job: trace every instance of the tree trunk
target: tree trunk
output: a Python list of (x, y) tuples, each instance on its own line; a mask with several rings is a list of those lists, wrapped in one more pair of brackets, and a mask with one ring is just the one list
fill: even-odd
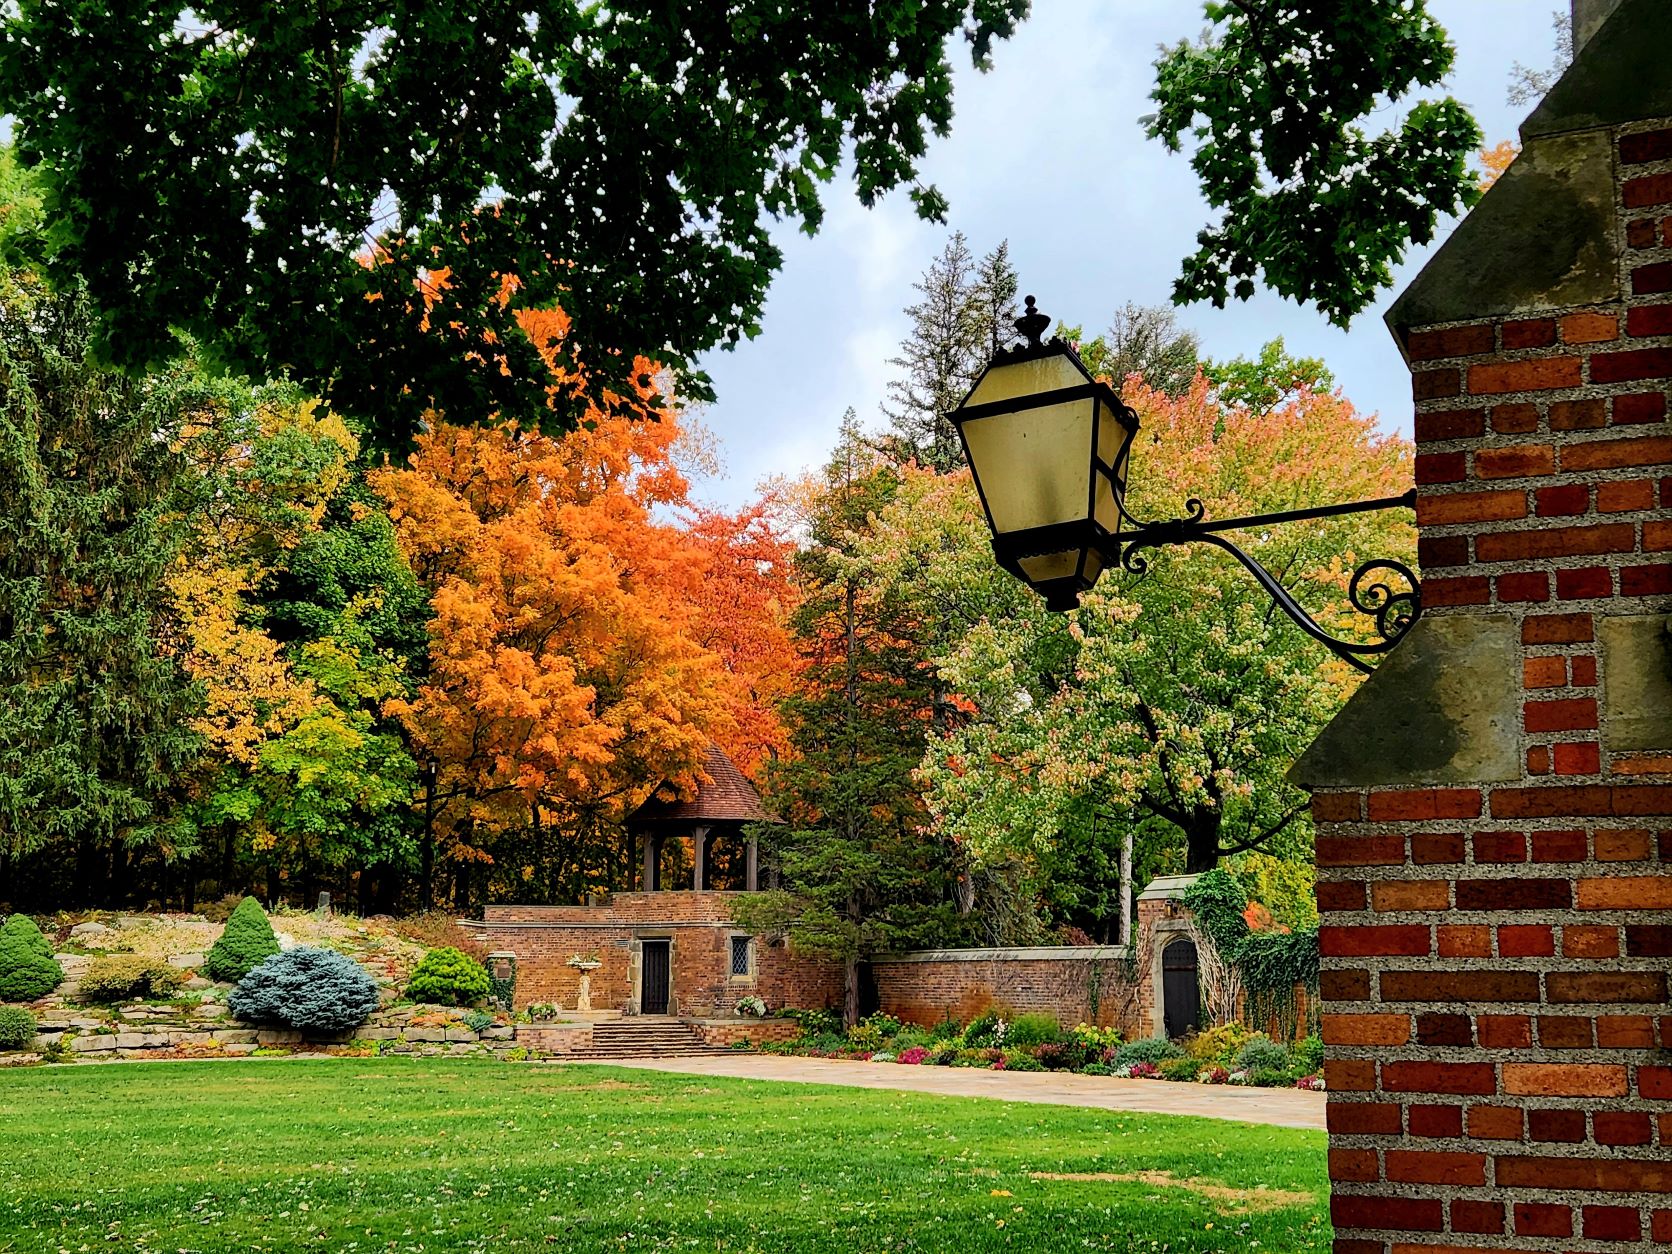
[(1199, 810), (1191, 816), (1192, 821), (1185, 831), (1187, 842), (1186, 874), (1199, 874), (1217, 868), (1220, 856), (1220, 838), (1221, 816), (1217, 810)]
[(218, 885), (219, 893), (223, 898), (234, 891), (232, 882), (235, 866), (235, 858), (236, 846), (234, 834), (230, 827), (226, 832), (222, 848), (222, 857)]
[(857, 954), (849, 954), (845, 960), (844, 967), (844, 1000), (843, 1017), (844, 1027), (849, 1030), (858, 1024), (859, 1016), (859, 983), (858, 976), (859, 960)]
[(265, 906), (270, 912), (278, 904), (280, 897), (280, 876), (278, 864), (270, 861), (266, 867), (266, 889), (267, 899)]

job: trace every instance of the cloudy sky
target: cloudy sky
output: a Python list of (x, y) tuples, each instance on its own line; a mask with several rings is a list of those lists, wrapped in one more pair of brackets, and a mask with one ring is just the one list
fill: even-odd
[[(771, 291), (760, 338), (707, 359), (719, 398), (701, 417), (721, 442), (724, 472), (696, 486), (698, 495), (724, 505), (741, 504), (765, 475), (798, 472), (821, 462), (847, 406), (873, 425), (892, 370), (887, 363), (909, 327), (902, 308), (914, 298), (911, 286), (954, 228), (964, 231), (977, 254), (1008, 238), (1023, 287), (1052, 316), (1100, 330), (1123, 302), (1162, 303), (1207, 214), (1185, 156), (1172, 156), (1141, 132), (1157, 47), (1197, 33), (1203, 24), (1196, 0), (1034, 0), (1034, 14), (1011, 41), (997, 45), (991, 73), (974, 73), (961, 47), (952, 135), (932, 146), (923, 174), (950, 198), (947, 226), (920, 223), (902, 194), (867, 212), (841, 183), (828, 189), (826, 226), (811, 240), (787, 223), (777, 234), (787, 260)], [(1408, 375), (1380, 315), (1429, 250), (1408, 257), (1398, 285), (1343, 333), (1317, 314), (1265, 293), (1221, 311), (1201, 304), (1178, 311), (1212, 358), (1251, 354), (1279, 334), (1293, 353), (1322, 357), (1359, 409), (1377, 413), (1384, 428), (1410, 435)], [(1552, 10), (1563, 0), (1429, 0), (1459, 50), (1450, 91), (1474, 110), (1490, 143), (1511, 137), (1527, 109), (1509, 106), (1505, 96), (1514, 62), (1542, 69), (1553, 60)]]

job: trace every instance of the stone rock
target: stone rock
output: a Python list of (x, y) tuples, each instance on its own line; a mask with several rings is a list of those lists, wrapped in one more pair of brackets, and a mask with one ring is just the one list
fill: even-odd
[(175, 1045), (204, 1045), (216, 1038), (213, 1033), (209, 1032), (186, 1031), (171, 1034)]
[(217, 1003), (210, 1003), (200, 1005), (192, 1010), (192, 1017), (196, 1019), (223, 1019), (228, 1015), (225, 1007)]
[(478, 1041), (478, 1035), (474, 1032), (462, 1027), (449, 1027), (446, 1031), (445, 1039), (449, 1042), (474, 1042)]
[(44, 1031), (37, 1034), (33, 1043), (33, 1047), (38, 1050), (50, 1049), (61, 1041), (64, 1035), (62, 1031)]
[(114, 1039), (115, 1047), (121, 1049), (143, 1048), (150, 1044), (151, 1038), (144, 1034), (132, 1032), (117, 1033)]
[(292, 1045), (301, 1043), (303, 1037), (301, 1032), (293, 1029), (262, 1029), (257, 1031), (256, 1038), (259, 1045)]
[(438, 1028), (406, 1027), (401, 1034), (406, 1040), (414, 1042), (444, 1042), (447, 1038), (446, 1030)]
[(99, 1018), (79, 1017), (75, 1017), (69, 1021), (72, 1026), (81, 1029), (91, 1029), (99, 1027), (105, 1021)]
[(370, 1040), (391, 1040), (400, 1039), (401, 1034), (399, 1029), (391, 1027), (363, 1027), (354, 1033), (355, 1039)]
[(458, 1043), (454, 1043), (449, 1046), (448, 1054), (454, 1056), (470, 1055), (477, 1052), (477, 1048), (474, 1044)]
[(1606, 617), (1599, 621), (1597, 632), (1603, 655), (1603, 743), (1610, 752), (1672, 750), (1672, 620), (1663, 614)]
[(90, 921), (74, 925), (69, 932), (73, 936), (98, 936), (107, 935), (112, 930), (107, 926), (97, 922)]
[(244, 1056), (253, 1052), (256, 1047), (253, 1043), (223, 1043), (223, 1053), (227, 1056)]
[(109, 1034), (93, 1034), (75, 1037), (70, 1044), (71, 1052), (82, 1053), (108, 1052), (117, 1048), (117, 1037)]
[(189, 953), (171, 956), (166, 960), (170, 966), (179, 969), (195, 969), (205, 961), (205, 956), (201, 953)]
[(195, 975), (184, 980), (183, 988), (196, 991), (214, 988), (213, 982), (201, 976)]
[(514, 1028), (510, 1025), (494, 1025), (485, 1028), (480, 1035), (486, 1039), (510, 1039), (514, 1037)]
[(215, 1037), (225, 1045), (252, 1045), (257, 1044), (260, 1034), (257, 1030), (249, 1029), (233, 1028), (214, 1032)]

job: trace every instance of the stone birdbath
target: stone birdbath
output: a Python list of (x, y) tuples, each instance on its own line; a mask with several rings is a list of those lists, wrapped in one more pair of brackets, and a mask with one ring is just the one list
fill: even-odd
[(576, 1008), (577, 1013), (591, 1012), (592, 1008), (590, 997), (590, 974), (604, 965), (597, 957), (576, 955), (569, 958), (566, 964), (581, 972)]

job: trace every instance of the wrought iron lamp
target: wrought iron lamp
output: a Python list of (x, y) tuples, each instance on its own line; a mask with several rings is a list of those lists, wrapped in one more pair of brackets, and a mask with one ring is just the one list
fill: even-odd
[(1126, 508), (1127, 464), (1140, 419), (1106, 384), (1091, 377), (1072, 346), (1059, 338), (1043, 339), (1050, 322), (1028, 295), (1025, 314), (1014, 322), (1026, 341), (998, 350), (959, 408), (949, 416), (959, 432), (992, 533), (998, 563), (1040, 593), (1051, 610), (1072, 611), (1105, 569), (1116, 564), (1136, 575), (1148, 569), (1143, 549), (1197, 542), (1209, 543), (1233, 555), (1293, 621), (1314, 639), (1362, 670), (1374, 669), (1366, 659), (1390, 651), (1421, 612), (1420, 582), (1407, 565), (1390, 559), (1376, 559), (1357, 567), (1348, 589), (1354, 609), (1374, 617), (1379, 641), (1340, 640), (1326, 632), (1267, 569), (1224, 534), (1236, 530), (1415, 505), (1415, 489), (1400, 496), (1207, 522), (1203, 502), (1190, 498), (1184, 518), (1147, 522), (1134, 518)]

